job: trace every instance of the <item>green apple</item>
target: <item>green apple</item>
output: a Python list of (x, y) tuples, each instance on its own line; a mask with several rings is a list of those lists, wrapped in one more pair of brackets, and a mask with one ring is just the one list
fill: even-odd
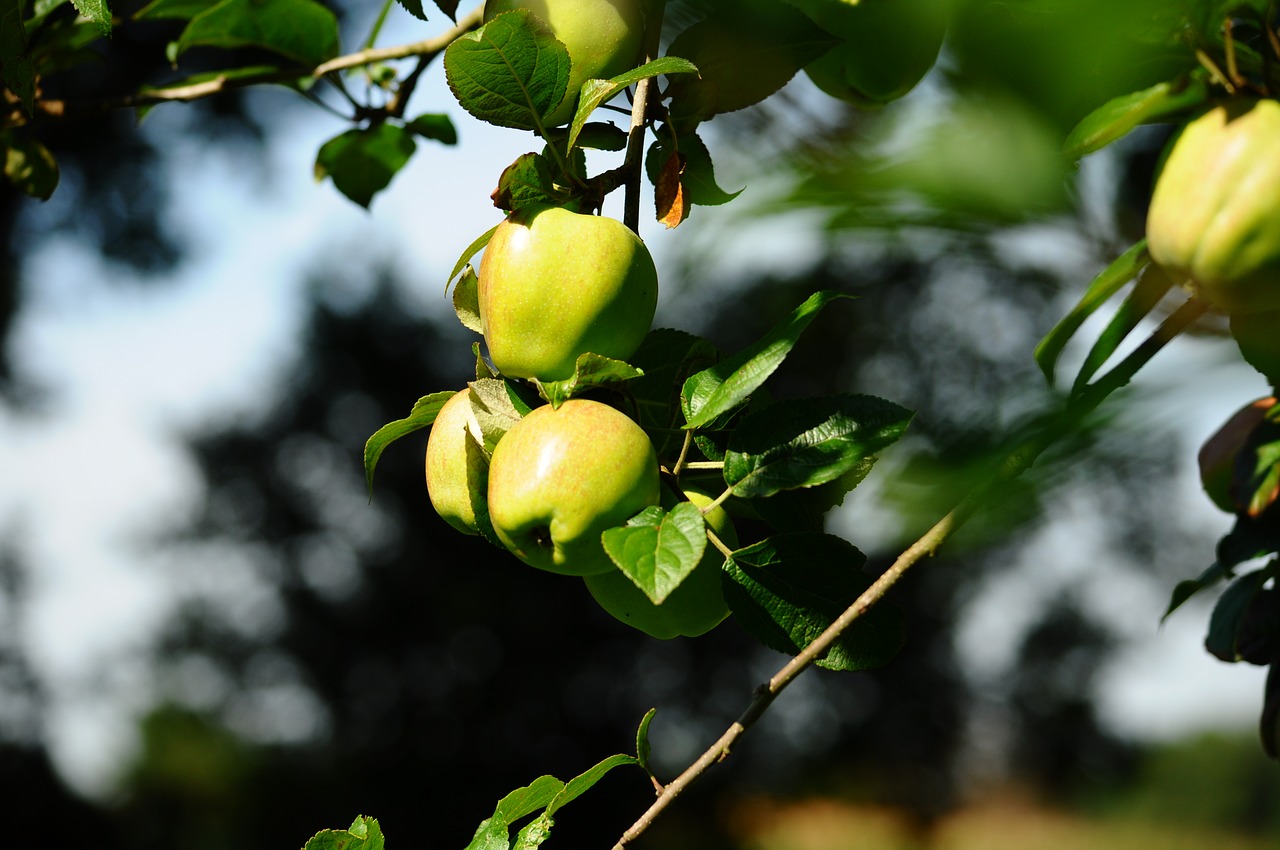
[(1236, 477), (1237, 458), (1248, 442), (1252, 433), (1263, 421), (1267, 412), (1276, 402), (1276, 398), (1269, 397), (1256, 400), (1236, 411), (1200, 448), (1197, 459), (1203, 488), (1215, 505), (1229, 513), (1235, 513), (1244, 509), (1235, 492), (1234, 481)]
[(438, 413), (430, 431), (425, 458), (425, 477), (430, 501), (437, 512), (449, 525), (466, 534), (478, 534), (476, 505), (484, 505), (487, 488), (487, 463), (481, 448), (483, 441), (479, 425), (471, 408), (469, 389), (464, 389), (448, 399)]
[(1280, 102), (1269, 99), (1237, 98), (1214, 108), (1187, 124), (1173, 142), (1155, 184), (1147, 219), (1147, 237), (1150, 256), (1199, 297), (1222, 312), (1234, 315), (1280, 310)]
[(565, 100), (543, 120), (548, 128), (565, 124), (572, 118), (581, 86), (589, 79), (609, 79), (632, 69), (640, 63), (648, 0), (486, 0), (484, 15), (486, 22), (501, 13), (520, 9), (527, 10), (547, 25), (552, 35), (566, 46), (572, 64)]
[(521, 560), (537, 568), (568, 575), (587, 575), (616, 569), (602, 547), (601, 535), (607, 529), (624, 524), (629, 518), (659, 501), (658, 461), (648, 435), (625, 414), (605, 404), (591, 400), (571, 399), (557, 408), (547, 405), (534, 409), (502, 436), (492, 454), (487, 493), (490, 520), (500, 541)]
[(632, 355), (650, 330), (657, 302), (657, 273), (644, 242), (618, 220), (558, 208), (534, 206), (514, 212), (498, 226), (486, 247), (479, 271), (478, 298), (482, 330), (493, 363), (503, 375), (552, 381), (572, 377), (577, 357), (588, 352), (624, 361)]
[(946, 29), (945, 1), (939, 0), (786, 0), (803, 12), (821, 28), (843, 41), (805, 67), (805, 72), (820, 89), (832, 96), (864, 109), (874, 109), (903, 96), (917, 84), (936, 62)]
[[(619, 569), (583, 578), (588, 590), (602, 608), (617, 619), (656, 638), (668, 639), (680, 636), (694, 637), (710, 631), (728, 616), (729, 610), (721, 591), (721, 567), (725, 560), (723, 553), (708, 541), (703, 557), (695, 568), (660, 605), (656, 604)], [(732, 549), (737, 548), (736, 533), (725, 510), (718, 506), (704, 516), (706, 523), (719, 539)], [(713, 497), (694, 489), (685, 490), (686, 498), (701, 509), (714, 501)], [(669, 508), (676, 503), (675, 495), (664, 489), (663, 504)]]

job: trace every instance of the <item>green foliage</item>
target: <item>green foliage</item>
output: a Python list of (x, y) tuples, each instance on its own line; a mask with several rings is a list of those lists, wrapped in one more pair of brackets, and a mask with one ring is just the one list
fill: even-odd
[(681, 502), (669, 511), (657, 506), (647, 508), (629, 521), (626, 526), (605, 531), (602, 537), (604, 548), (622, 572), (626, 575), (656, 604), (660, 605), (698, 565), (707, 544), (706, 531), (701, 512), (691, 502)]
[(373, 477), (376, 466), (383, 452), (390, 443), (401, 437), (431, 425), (446, 401), (455, 394), (451, 391), (432, 393), (421, 398), (415, 403), (408, 417), (388, 423), (377, 430), (367, 441), (364, 450), (364, 465), (367, 485), (372, 494)]
[(351, 826), (344, 830), (323, 830), (307, 841), (302, 850), (384, 850), (385, 842), (378, 821), (374, 818), (361, 815), (356, 817)]
[(353, 201), (367, 208), (375, 194), (385, 188), (394, 176), (408, 161), (416, 149), (412, 134), (402, 127), (389, 123), (380, 123), (368, 128), (348, 130), (323, 144), (316, 157), (315, 174), (317, 181), (329, 177), (340, 191)]
[(193, 17), (178, 39), (176, 53), (178, 57), (192, 47), (212, 47), (226, 49), (254, 47), (272, 51), (306, 67), (313, 67), (339, 54), (338, 23), (333, 13), (313, 0), (221, 0)]
[(36, 138), (19, 130), (0, 133), (0, 149), (4, 156), (3, 172), (6, 179), (25, 194), (43, 200), (51, 197), (59, 181), (59, 168), (51, 152)]

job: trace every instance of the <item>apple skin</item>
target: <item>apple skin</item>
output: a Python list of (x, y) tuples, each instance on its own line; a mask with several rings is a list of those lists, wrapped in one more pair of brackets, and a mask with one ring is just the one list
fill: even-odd
[(785, 0), (805, 14), (820, 27), (843, 41), (805, 67), (806, 74), (825, 93), (862, 109), (877, 109), (909, 92), (935, 64), (946, 30), (947, 18), (941, 0)]
[(609, 79), (632, 69), (640, 63), (648, 0), (487, 0), (484, 12), (486, 22), (501, 13), (520, 9), (527, 10), (548, 25), (553, 36), (565, 45), (572, 63), (565, 101), (542, 120), (548, 128), (568, 123), (574, 114), (580, 88), (588, 79)]
[[(656, 605), (619, 569), (583, 578), (587, 589), (604, 610), (620, 621), (656, 638), (695, 637), (710, 631), (728, 616), (729, 610), (721, 589), (721, 567), (725, 559), (722, 553), (708, 541), (703, 557), (695, 568), (660, 605)], [(719, 539), (732, 549), (737, 549), (737, 535), (723, 507), (716, 507), (703, 518)], [(684, 493), (694, 505), (703, 508), (714, 500), (711, 496), (691, 488)], [(675, 496), (664, 488), (662, 504), (670, 509), (676, 502)]]
[(625, 414), (600, 402), (571, 398), (557, 409), (547, 405), (533, 410), (501, 437), (491, 457), (488, 485), (488, 512), (498, 539), (519, 559), (536, 568), (567, 575), (588, 575), (617, 569), (602, 548), (601, 535), (607, 529), (621, 525), (645, 508), (660, 502), (658, 464), (654, 448), (646, 433)]
[(615, 219), (577, 213), (563, 208), (533, 206), (516, 211), (499, 224), (486, 247), (479, 271), (478, 296), (482, 331), (493, 363), (503, 375), (551, 381), (572, 377), (577, 358), (586, 351), (623, 361), (632, 356), (649, 331), (656, 307), (658, 286), (656, 269), (645, 245), (630, 229)]
[(1157, 179), (1148, 212), (1147, 225), (1148, 249), (1153, 260), (1185, 283), (1186, 288), (1218, 310), (1233, 316), (1280, 309), (1280, 102), (1268, 99), (1238, 98), (1214, 108), (1188, 123), (1173, 141)]
[(470, 389), (464, 389), (447, 400), (437, 415), (430, 432), (425, 455), (425, 477), (430, 500), (437, 513), (450, 525), (464, 534), (478, 535), (476, 505), (483, 505), (486, 498), (488, 472), (481, 446), (484, 442), (470, 405)]
[(1217, 507), (1228, 513), (1243, 512), (1248, 506), (1240, 504), (1236, 497), (1234, 483), (1236, 476), (1237, 458), (1248, 442), (1251, 434), (1264, 420), (1266, 412), (1277, 403), (1275, 396), (1255, 400), (1236, 411), (1200, 448), (1197, 459), (1203, 488)]

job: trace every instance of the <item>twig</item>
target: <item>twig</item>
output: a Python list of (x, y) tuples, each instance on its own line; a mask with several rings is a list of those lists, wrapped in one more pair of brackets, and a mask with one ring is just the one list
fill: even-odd
[[(634, 232), (639, 233), (640, 205), (640, 194), (642, 182), (642, 162), (648, 114), (649, 96), (655, 81), (650, 77), (642, 80), (637, 84), (632, 108), (625, 160), (622, 167), (625, 181), (625, 194), (623, 222)], [(659, 41), (666, 0), (655, 0), (650, 6), (646, 28), (645, 63), (657, 58), (659, 50)]]
[(768, 708), (785, 687), (827, 652), (851, 624), (873, 607), (908, 570), (926, 556), (930, 556), (981, 507), (993, 489), (1023, 474), (1068, 426), (1075, 424), (1099, 406), (1111, 393), (1127, 384), (1134, 374), (1162, 348), (1206, 311), (1206, 305), (1192, 298), (1170, 316), (1146, 340), (1111, 371), (1070, 401), (1057, 419), (1057, 427), (1050, 427), (1012, 450), (990, 480), (971, 491), (950, 512), (899, 555), (892, 565), (832, 623), (823, 633), (756, 690), (747, 707), (714, 744), (673, 781), (668, 783), (655, 801), (620, 838), (612, 850), (621, 850), (643, 833), (688, 786), (729, 755), (734, 744)]

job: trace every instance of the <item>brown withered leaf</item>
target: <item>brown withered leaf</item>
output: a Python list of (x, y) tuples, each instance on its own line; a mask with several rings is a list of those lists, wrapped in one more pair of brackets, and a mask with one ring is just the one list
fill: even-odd
[(664, 164), (655, 188), (655, 201), (657, 220), (669, 229), (677, 227), (687, 218), (690, 208), (690, 201), (682, 181), (686, 163), (685, 156), (677, 151), (672, 154)]

